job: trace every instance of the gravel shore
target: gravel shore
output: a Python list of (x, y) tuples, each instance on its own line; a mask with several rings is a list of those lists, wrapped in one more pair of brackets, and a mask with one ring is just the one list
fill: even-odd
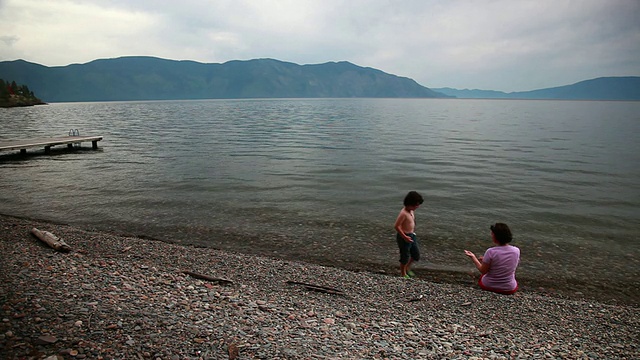
[[(605, 303), (590, 300), (561, 298), (529, 291), (507, 296), (485, 292), (474, 286), (430, 282), (423, 279), (404, 280), (397, 276), (348, 270), (211, 249), (90, 231), (32, 220), (0, 216), (0, 308), (0, 359), (417, 359), (639, 359), (640, 319), (637, 306)], [(33, 227), (55, 234), (73, 248), (66, 254), (53, 250), (29, 233)], [(199, 279), (192, 274), (205, 275), (213, 279)]]

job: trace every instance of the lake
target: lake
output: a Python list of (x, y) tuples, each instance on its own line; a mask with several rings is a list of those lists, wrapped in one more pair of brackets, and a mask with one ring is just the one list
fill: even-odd
[(522, 249), (522, 261), (518, 273), (522, 285), (579, 284), (617, 289), (636, 295), (640, 290), (640, 102), (428, 99), (253, 99), (239, 100), (61, 103), (25, 108), (0, 109), (0, 141), (64, 135), (77, 128), (81, 135), (103, 135), (96, 152), (88, 142), (79, 152), (56, 148), (46, 156), (40, 148), (28, 151), (35, 157), (0, 153), (0, 213), (66, 223), (89, 229), (103, 230), (231, 250), (369, 270), (386, 269), (393, 274), (398, 261), (393, 224), (406, 192), (416, 189), (426, 200), (416, 214), (417, 230), (424, 258), (417, 269), (465, 274), (474, 268), (462, 250), (468, 249), (480, 254), (491, 245), (489, 225), (505, 221), (514, 232), (514, 244)]

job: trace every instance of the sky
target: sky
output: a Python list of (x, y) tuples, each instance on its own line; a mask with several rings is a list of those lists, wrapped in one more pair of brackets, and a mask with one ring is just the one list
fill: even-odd
[(412, 79), (429, 88), (483, 89), (509, 92), (524, 91), (567, 85), (601, 76), (640, 76), (640, 0), (368, 0), (75, 0), (0, 0), (0, 61), (21, 59), (46, 66), (59, 66), (125, 56), (151, 56), (175, 60), (190, 60), (206, 63), (223, 63), (228, 61), (270, 58), (302, 65), (344, 61)]

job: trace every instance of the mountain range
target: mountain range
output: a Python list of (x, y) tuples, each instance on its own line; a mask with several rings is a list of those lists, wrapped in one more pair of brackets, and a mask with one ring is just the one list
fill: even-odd
[(0, 62), (0, 79), (25, 84), (44, 102), (114, 101), (198, 99), (263, 98), (463, 98), (538, 99), (601, 100), (640, 100), (640, 77), (610, 77), (593, 79), (566, 86), (522, 92), (507, 93), (488, 90), (462, 90), (447, 88), (430, 89), (409, 78), (386, 73), (380, 70), (368, 67), (361, 67), (345, 61), (319, 64), (301, 65), (272, 59), (236, 60), (223, 63), (201, 63), (193, 61), (180, 61), (149, 57), (130, 56), (111, 59), (99, 59), (84, 64), (50, 67), (21, 60)]
[(259, 59), (244, 61), (231, 61), (221, 64), (208, 64), (191, 61), (178, 61), (149, 57), (120, 57), (122, 58), (96, 60), (85, 64), (76, 64), (60, 67), (49, 67), (21, 60), (0, 62), (0, 78), (27, 84), (38, 97), (47, 102), (104, 101), (197, 99), (236, 98), (328, 98), (361, 97), (384, 98), (434, 98), (447, 96), (433, 91), (408, 78), (393, 75), (371, 68), (360, 67), (348, 62), (334, 62), (312, 65), (302, 65), (270, 59)]
[(602, 77), (583, 81), (571, 85), (520, 92), (512, 92), (508, 93), (504, 92), (488, 90), (468, 89), (461, 90), (449, 88), (433, 88), (434, 91), (458, 98), (510, 99), (548, 99), (571, 100), (624, 100), (635, 101), (640, 100), (640, 77)]

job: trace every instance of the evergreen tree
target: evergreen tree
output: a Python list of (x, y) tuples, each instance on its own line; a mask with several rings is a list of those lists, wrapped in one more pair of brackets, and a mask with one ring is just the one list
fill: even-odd
[(5, 99), (6, 99), (9, 97), (8, 84), (2, 79), (0, 79), (0, 98)]

